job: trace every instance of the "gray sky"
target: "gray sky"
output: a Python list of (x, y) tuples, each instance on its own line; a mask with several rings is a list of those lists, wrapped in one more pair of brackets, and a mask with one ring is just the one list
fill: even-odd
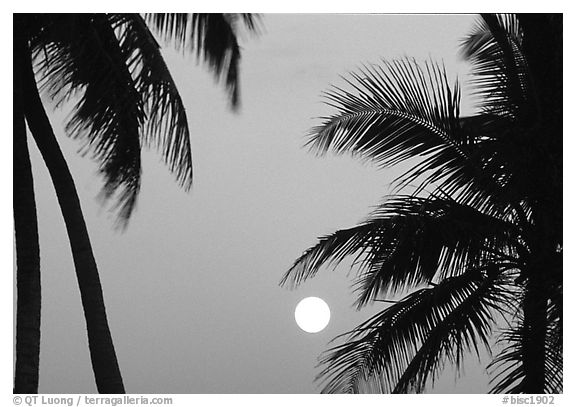
[[(320, 236), (359, 223), (389, 190), (388, 185), (399, 170), (379, 170), (346, 157), (317, 158), (302, 148), (307, 131), (320, 121), (314, 118), (330, 112), (319, 94), (331, 84), (343, 84), (340, 76), (364, 63), (407, 56), (443, 60), (450, 75), (465, 74), (465, 67), (457, 57), (458, 42), (473, 25), (473, 16), (275, 15), (264, 15), (265, 32), (258, 38), (245, 37), (241, 72), (242, 108), (239, 114), (229, 112), (222, 87), (216, 86), (210, 74), (190, 56), (184, 57), (166, 47), (166, 58), (187, 109), (192, 136), (195, 178), (192, 193), (180, 190), (156, 153), (144, 154), (143, 183), (137, 210), (125, 234), (113, 232), (113, 220), (95, 199), (102, 185), (94, 164), (76, 154), (79, 145), (63, 137), (61, 113), (52, 113), (52, 121), (76, 181), (100, 271), (111, 328), (127, 391), (134, 393), (312, 393), (320, 391), (314, 382), (316, 360), (331, 338), (350, 329), (379, 309), (379, 305), (357, 313), (351, 308), (354, 301), (345, 267), (325, 271), (293, 292), (279, 287), (278, 281), (295, 259)], [(34, 145), (32, 149), (41, 243), (43, 299), (40, 393), (95, 392), (79, 295), (65, 230), (48, 176)], [(324, 332), (309, 335), (297, 328), (292, 314), (299, 299), (311, 295), (323, 298), (331, 308), (332, 320)], [(487, 378), (474, 359), (466, 366), (465, 377), (455, 384), (453, 371), (443, 375), (433, 392), (487, 392)]]

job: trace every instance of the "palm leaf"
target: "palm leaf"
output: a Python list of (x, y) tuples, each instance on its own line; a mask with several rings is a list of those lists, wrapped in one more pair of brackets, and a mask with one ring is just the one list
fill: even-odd
[(464, 57), (472, 63), (474, 79), (472, 83), (481, 102), (480, 106), (484, 112), (496, 115), (504, 116), (519, 120), (531, 114), (528, 103), (531, 98), (527, 64), (522, 51), (522, 30), (517, 18), (513, 14), (503, 15), (496, 15), (484, 14), (471, 34), (465, 38), (462, 44), (462, 52)]
[(546, 361), (545, 370), (545, 376), (546, 392), (551, 393), (561, 393), (563, 388), (563, 338), (562, 317), (555, 317), (562, 312), (556, 308), (563, 306), (560, 304), (554, 304), (552, 300), (549, 305), (548, 314), (548, 319), (549, 323), (546, 334), (546, 342), (545, 357)]
[(82, 94), (67, 128), (70, 135), (85, 141), (83, 151), (90, 154), (101, 163), (101, 171), (105, 177), (106, 182), (101, 196), (106, 200), (117, 198), (114, 207), (118, 209), (117, 225), (125, 227), (134, 209), (140, 185), (140, 161), (141, 145), (155, 147), (161, 151), (164, 160), (175, 175), (179, 184), (188, 190), (192, 182), (192, 161), (189, 132), (185, 109), (180, 96), (160, 52), (159, 47), (140, 16), (135, 14), (112, 14), (108, 15), (72, 15), (46, 20), (54, 23), (40, 31), (36, 41), (36, 60), (43, 90), (60, 104), (76, 93)]
[(89, 154), (100, 163), (100, 172), (106, 177), (103, 192), (104, 200), (117, 195), (118, 220), (123, 225), (133, 212), (140, 187), (140, 129), (145, 119), (144, 103), (126, 63), (127, 56), (120, 47), (112, 26), (105, 14), (69, 14), (45, 18), (46, 23), (32, 42), (41, 89), (60, 104), (75, 95), (80, 94), (73, 113), (66, 126), (67, 131), (72, 137), (83, 140), (84, 144), (81, 150), (84, 154)]
[(458, 156), (466, 156), (466, 152), (452, 136), (459, 127), (459, 89), (448, 86), (446, 75), (442, 68), (432, 63), (426, 63), (424, 70), (414, 61), (405, 60), (389, 62), (383, 61), (383, 67), (374, 65), (351, 74), (352, 80), (345, 80), (357, 93), (353, 93), (337, 87), (326, 93), (328, 103), (339, 110), (338, 114), (324, 118), (326, 122), (313, 130), (308, 144), (319, 153), (326, 153), (330, 148), (338, 153), (349, 152), (373, 160), (382, 165), (392, 165), (409, 158), (434, 152), (445, 157), (444, 161), (451, 161)]
[[(489, 262), (506, 261), (518, 265), (517, 246), (513, 244), (520, 231), (510, 222), (480, 212), (466, 205), (462, 205), (447, 197), (432, 197), (427, 198), (401, 197), (386, 202), (371, 215), (374, 219), (389, 219), (402, 229), (395, 241), (383, 240), (372, 246), (363, 271), (360, 275), (355, 284), (359, 293), (357, 303), (360, 308), (378, 297), (394, 294), (403, 289), (461, 274), (471, 266), (476, 267)], [(387, 237), (395, 234), (387, 231)]]
[(478, 265), (488, 261), (499, 260), (515, 261), (516, 249), (508, 243), (518, 232), (510, 222), (492, 217), (449, 199), (436, 197), (424, 198), (409, 196), (399, 196), (384, 202), (363, 224), (324, 237), (313, 247), (307, 250), (284, 275), (280, 285), (290, 283), (295, 286), (314, 276), (324, 264), (337, 265), (346, 257), (354, 255), (360, 267), (356, 284), (359, 294), (357, 305), (361, 307), (382, 295), (393, 294), (403, 289), (429, 283), (436, 277), (440, 279), (462, 273), (472, 264)]
[[(450, 87), (444, 68), (428, 61), (423, 68), (413, 60), (401, 60), (365, 67), (346, 80), (351, 90), (335, 87), (326, 94), (329, 104), (338, 110), (336, 114), (323, 118), (324, 122), (312, 130), (308, 144), (317, 154), (324, 154), (330, 150), (339, 154), (347, 152), (366, 160), (371, 160), (382, 166), (394, 165), (411, 158), (419, 158), (418, 162), (409, 170), (397, 178), (395, 182), (399, 189), (418, 181), (417, 194), (433, 182), (445, 193), (477, 207), (493, 208), (493, 212), (502, 212), (508, 201), (504, 199), (505, 179), (501, 175), (499, 166), (490, 166), (490, 156), (479, 154), (478, 145), (489, 139), (497, 124), (499, 129), (505, 124), (502, 120), (496, 121), (493, 115), (487, 114), (481, 118), (472, 119), (459, 117), (460, 90), (458, 85)], [(477, 124), (481, 121), (484, 125), (471, 131), (471, 121)]]
[(436, 377), (442, 367), (444, 355), (459, 368), (464, 351), (474, 350), (478, 354), (479, 344), (488, 345), (489, 334), (493, 323), (493, 311), (499, 311), (498, 303), (502, 300), (502, 283), (498, 281), (502, 273), (489, 273), (476, 268), (459, 276), (446, 279), (434, 287), (419, 290), (381, 312), (349, 333), (348, 341), (327, 351), (319, 362), (325, 367), (317, 378), (328, 382), (322, 392), (332, 393), (343, 392), (356, 392), (374, 389), (388, 392), (395, 391), (422, 390), (429, 377)]
[(120, 45), (125, 55), (130, 55), (128, 62), (128, 67), (133, 77), (137, 89), (145, 102), (144, 107), (146, 114), (146, 130), (142, 135), (142, 141), (144, 145), (156, 147), (161, 150), (163, 158), (181, 185), (187, 190), (192, 186), (192, 159), (190, 143), (190, 136), (185, 108), (176, 86), (160, 52), (160, 48), (142, 18), (138, 14), (112, 15), (114, 27), (118, 34)]
[(237, 109), (239, 102), (239, 74), (240, 48), (237, 38), (238, 20), (242, 21), (249, 31), (257, 31), (257, 17), (249, 14), (196, 14), (180, 13), (166, 14), (156, 13), (146, 15), (145, 18), (164, 40), (175, 42), (176, 46), (182, 49), (187, 48), (196, 52), (198, 56), (204, 59), (216, 76), (217, 80), (223, 80), (227, 89), (232, 107)]
[(510, 329), (501, 334), (499, 338), (499, 343), (507, 344), (504, 348), (491, 362), (488, 366), (493, 376), (490, 381), (491, 386), (490, 393), (517, 393), (521, 392), (522, 386), (522, 380), (524, 376), (524, 366), (522, 363), (522, 352), (519, 337), (520, 339), (519, 329)]

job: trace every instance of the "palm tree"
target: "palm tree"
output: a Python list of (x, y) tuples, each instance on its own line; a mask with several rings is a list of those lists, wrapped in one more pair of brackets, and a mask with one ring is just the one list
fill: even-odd
[[(386, 198), (362, 224), (325, 236), (301, 255), (280, 282), (295, 286), (312, 277), (326, 264), (335, 265), (352, 255), (358, 268), (355, 280), (358, 308), (374, 302), (389, 303), (371, 318), (343, 336), (344, 342), (329, 349), (320, 359), (323, 392), (420, 392), (439, 375), (447, 361), (459, 369), (465, 356), (500, 341), (502, 349), (490, 362), (492, 392), (562, 392), (562, 15), (483, 15), (462, 45), (464, 57), (471, 63), (474, 88), (480, 104), (476, 116), (459, 117), (460, 93), (458, 82), (451, 86), (443, 67), (430, 61), (422, 65), (408, 59), (367, 66), (346, 80), (351, 89), (333, 88), (326, 96), (337, 112), (312, 131), (309, 145), (319, 153), (349, 153), (384, 166), (415, 158), (417, 164), (396, 180), (397, 194)], [(407, 187), (418, 186), (408, 194)]]
[(104, 201), (114, 201), (118, 227), (125, 227), (135, 207), (140, 185), (140, 154), (143, 146), (157, 148), (180, 185), (187, 191), (192, 183), (192, 161), (189, 132), (185, 109), (150, 27), (165, 40), (174, 42), (178, 48), (194, 50), (207, 62), (217, 79), (223, 79), (233, 109), (239, 105), (238, 68), (241, 53), (236, 34), (240, 22), (250, 30), (255, 30), (255, 17), (245, 14), (155, 14), (144, 17), (137, 14), (15, 14), (14, 22), (14, 209), (17, 261), (17, 320), (15, 393), (37, 393), (40, 337), (40, 273), (38, 235), (32, 177), (26, 139), (26, 124), (32, 134), (51, 176), (68, 233), (86, 321), (90, 353), (98, 391), (102, 393), (124, 393), (124, 388), (107, 320), (98, 272), (74, 182), (54, 134), (40, 96), (42, 91), (59, 105), (71, 99), (77, 101), (66, 128), (69, 135), (84, 142), (83, 152), (97, 161), (105, 181), (102, 196)]

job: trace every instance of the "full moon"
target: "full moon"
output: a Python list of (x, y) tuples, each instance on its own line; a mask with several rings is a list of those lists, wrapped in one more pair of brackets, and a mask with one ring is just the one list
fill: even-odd
[(309, 333), (316, 333), (321, 331), (328, 325), (330, 318), (330, 310), (325, 301), (317, 297), (307, 297), (300, 301), (296, 307), (295, 312), (295, 319), (299, 327), (303, 330)]

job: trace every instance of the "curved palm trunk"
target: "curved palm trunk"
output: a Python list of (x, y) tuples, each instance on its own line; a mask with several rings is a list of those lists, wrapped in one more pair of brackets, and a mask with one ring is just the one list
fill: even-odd
[(98, 392), (103, 393), (121, 393), (125, 392), (107, 320), (100, 280), (89, 237), (76, 188), (64, 157), (60, 149), (40, 98), (35, 80), (29, 53), (24, 67), (25, 111), (27, 122), (51, 176), (65, 223), (70, 243), (86, 321), (90, 354)]
[(16, 248), (17, 283), (16, 344), (16, 361), (15, 366), (14, 393), (38, 393), (40, 341), (41, 295), (40, 261), (37, 218), (33, 184), (33, 178), (26, 137), (26, 131), (23, 107), (23, 99), (22, 78), (20, 66), (22, 60), (17, 53), (17, 43), (18, 39), (14, 36), (13, 83), (13, 205)]

